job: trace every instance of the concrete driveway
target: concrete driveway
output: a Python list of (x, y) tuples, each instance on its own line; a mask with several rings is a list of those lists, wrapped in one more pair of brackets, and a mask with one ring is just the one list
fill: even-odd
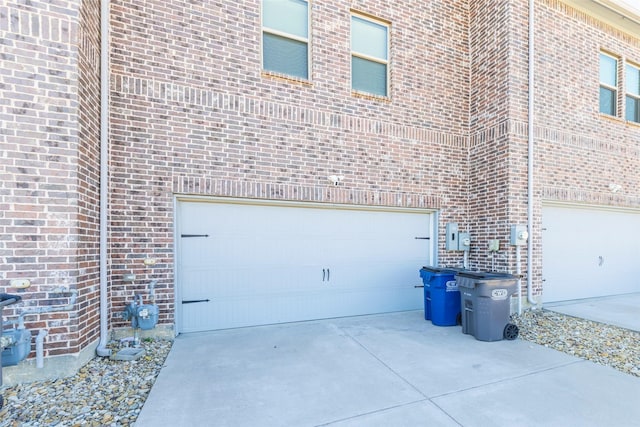
[(549, 310), (580, 318), (591, 320), (616, 326), (640, 332), (640, 293), (627, 294), (605, 297), (593, 298), (552, 303), (545, 304), (545, 308)]
[(461, 333), (460, 327), (437, 327), (424, 320), (422, 311), (407, 312), (179, 335), (138, 419), (136, 426), (410, 426), (569, 426), (621, 426), (640, 425), (640, 379), (617, 371), (521, 340), (492, 342), (481, 342)]

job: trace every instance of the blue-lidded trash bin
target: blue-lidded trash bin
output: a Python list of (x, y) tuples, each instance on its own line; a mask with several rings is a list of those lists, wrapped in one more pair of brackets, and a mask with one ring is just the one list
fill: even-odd
[(431, 320), (434, 325), (441, 326), (454, 326), (460, 323), (461, 316), (460, 301), (460, 294), (456, 283), (455, 276), (460, 270), (425, 266), (420, 271), (420, 275), (423, 281), (424, 287), (424, 306), (425, 320)]

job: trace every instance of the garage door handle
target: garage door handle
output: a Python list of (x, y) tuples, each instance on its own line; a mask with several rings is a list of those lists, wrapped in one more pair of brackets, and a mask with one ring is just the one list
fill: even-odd
[(327, 281), (330, 281), (330, 269), (327, 269)]
[(415, 237), (415, 239), (420, 240), (430, 240), (430, 237)]
[(322, 269), (323, 275), (323, 281), (324, 283), (325, 279), (326, 272), (324, 268)]
[(202, 302), (208, 302), (211, 300), (207, 299), (201, 299), (199, 300), (183, 300), (182, 303), (183, 304), (199, 303)]

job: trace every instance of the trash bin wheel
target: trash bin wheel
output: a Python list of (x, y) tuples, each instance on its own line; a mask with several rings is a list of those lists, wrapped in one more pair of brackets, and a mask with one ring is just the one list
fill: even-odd
[(505, 326), (503, 335), (506, 340), (513, 340), (517, 338), (519, 333), (519, 329), (516, 324), (509, 323)]
[(0, 410), (2, 410), (4, 402), (3, 396), (1, 394), (0, 396)]
[(456, 317), (456, 324), (457, 326), (461, 326), (462, 324), (462, 314), (460, 313), (458, 313)]

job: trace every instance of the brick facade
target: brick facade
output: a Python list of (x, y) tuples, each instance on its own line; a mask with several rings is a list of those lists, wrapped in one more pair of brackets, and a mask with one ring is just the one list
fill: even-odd
[[(543, 202), (557, 201), (638, 209), (640, 205), (640, 125), (600, 114), (598, 106), (599, 56), (601, 51), (612, 52), (625, 62), (640, 63), (640, 36), (633, 37), (564, 4), (557, 0), (544, 0), (538, 6), (536, 12), (537, 27), (536, 36), (535, 139), (536, 143), (535, 196), (536, 227), (534, 259), (536, 286), (541, 287), (542, 234), (541, 213)], [(622, 185), (621, 191), (614, 194), (607, 188), (611, 182)], [(619, 104), (622, 104), (623, 94), (619, 92)]]
[[(469, 225), (473, 240), (471, 259), (481, 269), (494, 268), (502, 272), (509, 268), (505, 257), (511, 248), (506, 247), (504, 238), (511, 222), (509, 216), (510, 181), (513, 171), (510, 167), (510, 113), (512, 96), (515, 92), (512, 80), (513, 65), (511, 59), (514, 47), (511, 35), (516, 6), (507, 0), (497, 1), (487, 0), (470, 2), (470, 72), (471, 90), (469, 150), (469, 183), (468, 214), (465, 220)], [(491, 259), (487, 256), (487, 241), (493, 238), (499, 238), (504, 248)]]
[[(139, 7), (136, 2), (114, 1), (113, 65), (112, 190), (113, 235), (118, 242), (113, 249), (113, 305), (118, 306), (131, 297), (132, 288), (116, 278), (135, 270), (143, 287), (152, 277), (163, 277), (157, 293), (163, 319), (170, 322), (173, 311), (172, 266), (173, 219), (172, 194), (188, 194), (435, 208), (442, 208), (451, 217), (464, 218), (466, 165), (459, 160), (466, 156), (468, 99), (465, 1), (451, 2), (447, 13), (435, 5), (419, 8), (420, 2), (391, 7), (387, 2), (354, 2), (314, 3), (311, 9), (311, 82), (301, 82), (262, 72), (260, 53), (261, 27), (259, 1), (227, 2), (218, 7), (188, 5), (183, 2), (150, 1)], [(349, 10), (356, 10), (390, 21), (391, 79), (390, 99), (355, 96), (350, 91)], [(326, 176), (333, 174), (346, 176), (341, 189), (327, 188)], [(163, 260), (151, 271), (140, 262), (147, 255)]]
[[(508, 246), (510, 225), (527, 223), (528, 8), (526, 2), (510, 0), (452, 0), (392, 2), (363, 0), (311, 2), (310, 81), (288, 78), (261, 70), (261, 21), (259, 1), (210, 2), (111, 0), (109, 279), (111, 326), (124, 326), (119, 314), (135, 293), (147, 293), (147, 282), (157, 278), (156, 296), (162, 324), (174, 322), (174, 195), (191, 195), (411, 207), (439, 210), (439, 257), (442, 265), (460, 264), (462, 254), (444, 251), (444, 224), (455, 221), (472, 235), (471, 268), (515, 271), (515, 248)], [(0, 31), (3, 39), (0, 96), (3, 150), (0, 225), (0, 289), (10, 290), (11, 278), (28, 277), (34, 284), (24, 294), (32, 305), (47, 305), (60, 285), (79, 290), (78, 310), (59, 316), (43, 315), (29, 326), (49, 328), (48, 354), (75, 353), (97, 339), (98, 317), (99, 1), (31, 3), (12, 2), (0, 7)], [(555, 0), (536, 1), (535, 165), (533, 277), (536, 295), (542, 287), (541, 211), (543, 201), (561, 201), (640, 208), (639, 175), (640, 126), (598, 114), (598, 56), (601, 50), (640, 64), (640, 40)], [(390, 22), (390, 90), (388, 99), (354, 94), (350, 88), (350, 15), (353, 10)], [(327, 187), (327, 175), (344, 175), (342, 187)], [(500, 239), (501, 249), (491, 258), (487, 246), (489, 239)], [(624, 188), (614, 195), (606, 189), (613, 180)], [(135, 283), (123, 282), (122, 276), (136, 273)], [(158, 259), (156, 266), (144, 266), (144, 258)]]
[[(76, 353), (96, 339), (98, 264), (97, 208), (98, 158), (99, 106), (92, 101), (99, 93), (99, 34), (96, 30), (99, 17), (98, 4), (98, 0), (82, 2), (81, 8), (76, 1), (58, 2), (54, 5), (46, 1), (19, 2), (9, 1), (0, 6), (0, 39), (2, 58), (0, 96), (2, 123), (0, 134), (2, 153), (0, 204), (0, 290), (8, 292), (20, 292), (24, 299), (24, 305), (20, 310), (34, 310), (38, 307), (65, 306), (74, 301), (73, 292), (78, 292), (75, 307), (70, 311), (29, 315), (25, 319), (33, 334), (42, 328), (48, 331), (45, 356)], [(11, 288), (11, 280), (19, 278), (29, 279), (32, 285), (24, 291)], [(7, 310), (5, 314), (15, 314), (17, 310)]]

